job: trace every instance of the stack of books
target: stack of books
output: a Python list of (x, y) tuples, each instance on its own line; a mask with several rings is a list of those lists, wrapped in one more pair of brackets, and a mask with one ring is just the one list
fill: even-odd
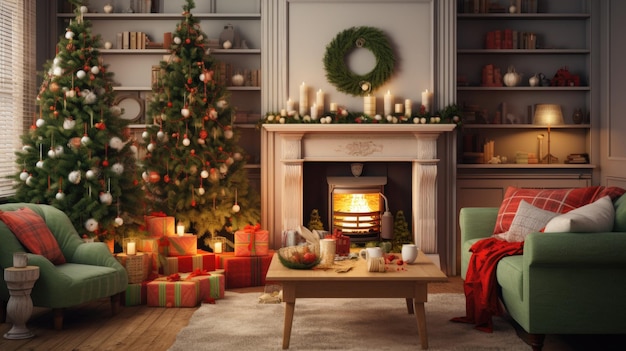
[(589, 155), (586, 153), (575, 153), (567, 156), (567, 158), (564, 163), (573, 164), (588, 164), (589, 162)]

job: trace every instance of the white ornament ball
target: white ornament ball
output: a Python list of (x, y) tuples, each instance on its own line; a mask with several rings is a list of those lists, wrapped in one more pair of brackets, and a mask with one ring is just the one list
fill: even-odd
[(182, 41), (181, 41), (180, 37), (174, 37), (173, 40), (173, 42), (177, 45), (181, 44)]
[(160, 130), (161, 131), (157, 132), (157, 138), (161, 140), (164, 138), (165, 134), (164, 132)]
[(419, 117), (415, 117), (414, 119), (413, 117), (413, 122), (414, 124), (418, 124), (420, 123), (420, 119)]
[(100, 71), (99, 67), (97, 66), (92, 66), (91, 69), (91, 73), (95, 75), (97, 75)]
[(56, 200), (60, 201), (64, 199), (65, 198), (65, 194), (61, 191), (59, 193), (58, 191), (56, 195), (55, 196)]
[(206, 141), (204, 139), (200, 138), (198, 138), (197, 141), (198, 144), (201, 145), (205, 145)]
[(114, 220), (114, 225), (117, 227), (122, 226), (124, 222), (124, 220), (120, 217), (116, 217)]
[(122, 175), (124, 171), (124, 166), (120, 163), (115, 163), (111, 168), (114, 173), (118, 175)]
[(149, 139), (149, 133), (147, 131), (143, 131), (145, 132), (142, 132), (142, 138), (145, 139)]
[(114, 149), (119, 151), (120, 150), (124, 147), (124, 144), (122, 140), (118, 137), (112, 137), (109, 142), (109, 146)]
[(427, 121), (425, 117), (423, 117), (420, 119), (420, 123), (423, 124), (427, 123), (425, 122)]
[(20, 180), (25, 181), (27, 180), (29, 176), (28, 172), (24, 171), (20, 173)]
[(280, 117), (279, 122), (280, 124), (284, 124), (286, 121), (287, 120), (283, 117)]
[(89, 232), (93, 232), (97, 230), (98, 228), (98, 222), (93, 218), (89, 218), (91, 219), (86, 220), (84, 225), (85, 229), (89, 231)]
[(96, 174), (93, 170), (87, 170), (85, 175), (86, 175), (87, 180), (88, 179), (94, 179)]
[(59, 156), (63, 154), (64, 153), (64, 149), (63, 146), (59, 145), (55, 147), (54, 151), (57, 156)]
[(378, 114), (377, 113), (374, 117), (374, 119), (378, 121), (382, 120), (382, 115)]
[(137, 158), (138, 150), (138, 149), (136, 145), (131, 145), (130, 148), (131, 150), (135, 155)]
[(74, 33), (71, 31), (67, 31), (65, 34), (65, 38), (69, 40), (70, 40), (74, 37)]
[(69, 90), (65, 91), (65, 96), (68, 98), (74, 98), (76, 95), (76, 91), (74, 90)]
[(40, 168), (43, 168), (44, 164), (44, 161), (43, 160), (39, 160), (38, 162), (37, 160), (36, 167)]
[(202, 187), (201, 187), (197, 189), (198, 194), (201, 196), (205, 194), (205, 189)]
[(142, 174), (142, 179), (147, 182), (149, 181), (149, 177), (148, 173), (144, 171)]
[(199, 79), (202, 83), (203, 82), (205, 77), (204, 73), (202, 73), (199, 75)]
[[(224, 135), (226, 139), (231, 139), (233, 136), (234, 135), (233, 130), (229, 129), (228, 129), (224, 131)], [(281, 123), (283, 123), (282, 120)]]
[(63, 128), (66, 130), (70, 130), (74, 128), (76, 123), (76, 121), (72, 119), (68, 118), (66, 118), (63, 123)]
[(368, 91), (369, 89), (369, 84), (365, 83), (361, 85), (361, 89), (364, 91)]
[(190, 144), (190, 139), (188, 138), (184, 138), (182, 142), (184, 146), (189, 146)]
[(104, 193), (104, 192), (99, 195), (100, 202), (106, 205), (110, 205), (112, 202), (112, 195), (108, 192)]
[(227, 107), (228, 106), (228, 102), (226, 100), (222, 99), (218, 101), (216, 105), (218, 105), (216, 106), (222, 109)]
[(224, 165), (226, 164), (222, 164), (219, 166), (219, 170), (221, 174), (226, 174), (228, 171), (228, 166)]
[(80, 12), (83, 13), (83, 14), (88, 12), (88, 7), (86, 6), (81, 6), (80, 8)]
[(89, 136), (85, 135), (81, 138), (81, 143), (84, 147), (85, 146), (90, 143), (91, 140), (90, 140)]
[(181, 111), (181, 115), (186, 118), (189, 117), (190, 113), (189, 109), (187, 108), (182, 108)]
[(209, 172), (205, 170), (202, 170), (201, 173), (201, 177), (206, 179), (207, 177), (208, 179), (209, 173)]
[(84, 79), (86, 76), (86, 72), (83, 70), (78, 70), (76, 74), (77, 78), (82, 79)]
[(60, 67), (54, 67), (52, 70), (52, 74), (57, 77), (63, 75), (64, 70)]
[(84, 99), (85, 103), (88, 104), (94, 104), (97, 100), (97, 96), (95, 93), (88, 90), (86, 90), (82, 92)]
[(54, 150), (52, 149), (51, 148), (48, 152), (48, 156), (51, 158), (55, 158), (56, 156), (56, 154)]
[(242, 160), (243, 158), (242, 154), (238, 152), (236, 152), (233, 154), (233, 158), (236, 160)]
[(80, 171), (73, 171), (69, 173), (68, 178), (68, 179), (71, 183), (76, 184), (80, 183), (81, 179), (81, 175)]
[(104, 44), (104, 48), (107, 49), (111, 49), (113, 46), (111, 42), (110, 41), (106, 41)]
[(45, 125), (45, 120), (40, 118), (38, 120), (37, 118), (36, 125), (38, 127), (43, 127), (41, 126)]
[(386, 118), (387, 121), (390, 122), (393, 120), (393, 116), (391, 115), (387, 115)]
[(110, 112), (111, 112), (113, 116), (119, 117), (122, 113), (122, 109), (117, 105), (115, 105), (110, 107)]
[(151, 143), (147, 145), (147, 151), (152, 152), (154, 151), (156, 147), (154, 143)]
[(34, 177), (30, 175), (29, 175), (26, 180), (27, 181), (25, 181), (28, 186), (32, 186), (34, 182)]
[(232, 211), (236, 213), (240, 211), (240, 206), (237, 204), (235, 204), (234, 206), (233, 204)]

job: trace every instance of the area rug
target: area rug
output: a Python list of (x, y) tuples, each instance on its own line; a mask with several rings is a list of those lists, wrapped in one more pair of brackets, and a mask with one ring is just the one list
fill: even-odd
[[(407, 313), (405, 299), (297, 299), (296, 304), (289, 350), (369, 350), (412, 351), (421, 349), (415, 316)], [(169, 351), (206, 350), (236, 350), (240, 351), (281, 350), (285, 304), (258, 304), (259, 293), (246, 293), (226, 292), (225, 298), (217, 300), (215, 304), (204, 304), (193, 314), (188, 326), (180, 331)], [(472, 325), (450, 322), (450, 318), (465, 315), (465, 302), (463, 294), (431, 294), (425, 306), (430, 350), (485, 351), (507, 350), (515, 351), (520, 350), (527, 351), (531, 348), (518, 338), (513, 327), (506, 321), (500, 318), (494, 318), (494, 333), (485, 333), (474, 329)]]

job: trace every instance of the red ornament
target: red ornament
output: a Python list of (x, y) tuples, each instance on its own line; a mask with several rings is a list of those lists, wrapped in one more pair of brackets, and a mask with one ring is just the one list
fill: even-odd
[(188, 84), (192, 84), (193, 80), (192, 82), (192, 78), (188, 78), (187, 82)]
[(167, 102), (167, 107), (170, 107), (170, 109), (173, 105), (174, 104), (170, 101)]
[(196, 206), (196, 202), (195, 199), (191, 201), (191, 206), (194, 207)]
[(202, 139), (206, 139), (208, 136), (208, 132), (206, 130), (202, 129), (199, 133), (199, 137)]
[(109, 161), (106, 159), (102, 161), (102, 166), (104, 167), (108, 167), (109, 165)]
[(190, 150), (190, 154), (193, 155), (195, 155), (195, 149), (191, 149), (193, 150)]
[(169, 175), (167, 173), (163, 178), (163, 179), (165, 183), (169, 183), (170, 181), (171, 180)]
[(157, 183), (160, 179), (160, 175), (156, 172), (155, 171), (151, 171), (149, 174), (149, 182), (153, 183)]

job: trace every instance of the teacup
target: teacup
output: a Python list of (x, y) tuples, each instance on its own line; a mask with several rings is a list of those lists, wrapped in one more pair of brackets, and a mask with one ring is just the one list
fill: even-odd
[(382, 249), (379, 247), (370, 247), (360, 250), (359, 255), (363, 259), (367, 260), (371, 258), (382, 257), (383, 255)]
[(401, 256), (402, 254), (402, 260), (406, 263), (412, 263), (416, 260), (418, 253), (417, 246), (414, 244), (403, 244), (402, 247)]

